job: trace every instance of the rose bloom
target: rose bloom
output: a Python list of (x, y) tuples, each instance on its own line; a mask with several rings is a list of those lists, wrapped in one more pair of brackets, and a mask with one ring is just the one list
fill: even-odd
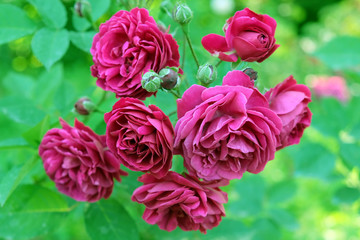
[(144, 204), (146, 208), (143, 215), (143, 219), (150, 224), (157, 224), (162, 230), (173, 231), (178, 225), (183, 231), (199, 230), (205, 234), (207, 229), (211, 229), (219, 224), (222, 216), (226, 216), (223, 204), (227, 202), (227, 194), (217, 187), (227, 185), (229, 181), (221, 181), (209, 183), (204, 183), (195, 178), (188, 175), (183, 176), (175, 172), (170, 171), (165, 177), (158, 179), (149, 174), (145, 174), (138, 179), (145, 184), (135, 190), (132, 196), (132, 200)]
[(275, 44), (275, 40), (274, 36), (277, 23), (274, 19), (267, 15), (260, 15), (247, 8), (243, 9), (245, 10), (237, 11), (234, 16), (228, 19), (223, 29), (225, 33), (225, 37), (217, 34), (210, 34), (203, 37), (202, 42), (203, 47), (213, 55), (219, 57), (222, 61), (235, 62), (240, 58), (242, 61), (251, 62), (255, 62), (253, 61), (261, 62), (270, 56), (280, 45)]
[(244, 172), (258, 173), (263, 170), (267, 162), (273, 159), (282, 125), (279, 118), (270, 108), (267, 100), (254, 86), (249, 77), (241, 71), (231, 71), (224, 77), (222, 86), (207, 88), (197, 85), (191, 86), (177, 102), (178, 108), (178, 121), (175, 127), (175, 153), (180, 154), (184, 157), (184, 164), (189, 173), (205, 180), (230, 179), (241, 178)]
[(100, 31), (94, 36), (92, 47), (90, 51), (93, 56), (94, 65), (91, 68), (92, 75), (97, 78), (97, 85), (105, 90), (116, 93), (117, 97), (131, 97), (143, 99), (154, 94), (153, 92), (148, 92), (142, 88), (141, 83), (142, 74), (148, 72), (150, 69), (158, 72), (166, 66), (175, 67), (179, 67), (179, 57), (178, 46), (175, 40), (170, 34), (164, 33), (158, 28), (155, 20), (151, 17), (146, 9), (133, 8), (130, 12), (122, 10), (113, 15), (108, 21), (100, 25)]
[(174, 132), (172, 124), (169, 119), (157, 106), (153, 105), (147, 107), (140, 100), (132, 98), (121, 98), (113, 107), (112, 111), (105, 114), (105, 121), (107, 125), (106, 132), (106, 140), (109, 148), (120, 160), (125, 166), (134, 171), (141, 171), (145, 172), (149, 171), (157, 177), (161, 177), (165, 175), (171, 167), (173, 147), (173, 140)]
[(297, 144), (299, 143), (302, 136), (305, 128), (309, 126), (311, 122), (312, 114), (308, 107), (308, 103), (311, 102), (311, 93), (308, 87), (304, 85), (297, 83), (293, 76), (290, 76), (282, 82), (277, 85), (264, 94), (268, 100), (270, 104), (270, 108), (279, 116), (282, 122), (283, 126), (280, 136), (280, 140), (278, 150), (290, 145)]
[(43, 138), (39, 147), (39, 154), (42, 159), (45, 170), (50, 179), (54, 181), (59, 191), (78, 201), (83, 201), (94, 202), (102, 198), (107, 198), (111, 195), (114, 184), (113, 177), (120, 182), (120, 176), (125, 176), (128, 174), (121, 170), (119, 161), (114, 156), (107, 148), (105, 144), (105, 136), (100, 136), (96, 134), (88, 127), (84, 126), (84, 124), (76, 120), (74, 127), (69, 126), (64, 120), (59, 119), (63, 129), (54, 128), (49, 130)]
[(346, 82), (344, 78), (339, 76), (333, 76), (329, 77), (323, 76), (310, 76), (310, 85), (315, 95), (319, 97), (327, 97), (331, 96), (336, 98), (340, 101), (342, 102), (346, 102), (349, 100), (350, 96), (349, 90), (346, 84)]

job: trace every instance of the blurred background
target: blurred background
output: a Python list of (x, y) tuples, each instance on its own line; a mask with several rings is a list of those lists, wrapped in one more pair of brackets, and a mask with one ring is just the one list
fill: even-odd
[[(170, 233), (161, 230), (156, 226), (146, 224), (141, 217), (144, 207), (130, 200), (133, 189), (141, 185), (135, 180), (141, 174), (130, 172), (121, 183), (116, 183), (112, 197), (97, 204), (79, 203), (57, 192), (55, 186), (45, 174), (36, 150), (43, 135), (48, 129), (59, 126), (57, 118), (62, 117), (72, 124), (75, 117), (89, 125), (99, 134), (105, 134), (105, 125), (102, 113), (94, 113), (87, 117), (74, 115), (71, 111), (76, 100), (87, 95), (94, 103), (99, 102), (103, 91), (97, 87), (90, 71), (92, 60), (89, 50), (99, 25), (120, 9), (128, 9), (147, 2), (152, 15), (158, 23), (168, 26), (178, 42), (180, 54), (184, 60), (184, 75), (192, 85), (196, 82), (195, 76), (197, 70), (188, 48), (184, 49), (184, 38), (179, 27), (168, 14), (176, 1), (153, 1), (89, 0), (91, 11), (88, 18), (81, 17), (75, 12), (75, 0), (0, 0), (0, 221), (0, 239), (115, 239), (123, 233), (130, 239), (243, 239), (256, 240), (260, 239), (355, 240), (360, 238), (360, 110), (360, 0), (209, 0), (186, 1), (195, 14), (189, 26), (191, 40), (201, 63), (217, 63), (217, 59), (212, 57), (201, 46), (201, 38), (210, 33), (223, 34), (222, 28), (226, 20), (237, 11), (247, 7), (258, 13), (270, 15), (277, 21), (276, 40), (281, 45), (274, 54), (262, 63), (241, 64), (238, 68), (251, 67), (258, 72), (257, 87), (264, 92), (292, 74), (297, 81), (310, 87), (313, 95), (310, 108), (313, 113), (312, 125), (306, 130), (300, 144), (278, 151), (275, 159), (269, 162), (264, 171), (256, 175), (247, 172), (241, 180), (233, 180), (230, 185), (222, 189), (229, 194), (229, 201), (225, 206), (227, 215), (218, 227), (203, 235), (197, 232), (184, 232), (178, 229)], [(156, 104), (167, 114), (176, 111), (176, 105), (165, 92), (159, 92), (157, 98), (152, 97), (146, 100), (147, 104)], [(108, 112), (117, 98), (109, 93), (106, 100), (99, 107), (100, 111)], [(230, 69), (230, 64), (224, 62), (219, 66), (218, 80), (211, 85), (221, 84), (222, 78)], [(174, 170), (181, 170), (182, 164), (180, 157), (174, 156)], [(176, 122), (176, 116), (172, 114), (172, 121)]]

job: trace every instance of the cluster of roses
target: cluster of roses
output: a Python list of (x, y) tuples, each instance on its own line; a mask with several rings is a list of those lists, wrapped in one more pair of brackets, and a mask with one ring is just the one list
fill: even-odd
[[(220, 190), (220, 186), (228, 185), (230, 179), (240, 179), (244, 172), (258, 173), (262, 171), (268, 161), (273, 159), (276, 151), (290, 145), (298, 143), (305, 128), (310, 124), (311, 114), (307, 104), (311, 101), (309, 89), (304, 85), (299, 85), (291, 76), (263, 95), (254, 87), (254, 80), (242, 71), (236, 70), (228, 72), (221, 85), (208, 88), (200, 85), (192, 85), (177, 102), (178, 120), (174, 129), (168, 117), (155, 105), (146, 106), (141, 100), (155, 94), (144, 89), (141, 84), (142, 76), (151, 70), (156, 73), (167, 67), (179, 67), (179, 57), (178, 46), (174, 38), (168, 33), (161, 31), (146, 9), (135, 9), (129, 11), (120, 11), (100, 26), (100, 31), (95, 35), (91, 51), (95, 63), (91, 68), (92, 73), (97, 79), (97, 85), (106, 90), (114, 92), (120, 98), (104, 117), (107, 125), (105, 136), (99, 136), (79, 121), (75, 120), (75, 127), (70, 127), (65, 121), (61, 120), (62, 129), (52, 129), (47, 132), (40, 145), (39, 153), (43, 161), (46, 172), (55, 183), (59, 191), (77, 200), (93, 202), (110, 196), (114, 183), (113, 179), (120, 181), (120, 177), (128, 174), (120, 169), (120, 163), (132, 171), (140, 171), (146, 173), (138, 179), (143, 185), (135, 190), (131, 199), (147, 206), (142, 218), (150, 224), (158, 224), (161, 229), (172, 231), (178, 226), (184, 230), (199, 230), (203, 232), (218, 225), (225, 213), (223, 204), (227, 202), (227, 194)], [(240, 58), (244, 61), (263, 61), (277, 49), (274, 36), (276, 25), (275, 20), (268, 16), (256, 14), (248, 9), (244, 9), (228, 19), (224, 29), (225, 37), (213, 34), (205, 36), (202, 41), (203, 46), (213, 55), (224, 61), (235, 62)], [(173, 153), (182, 155), (187, 173), (180, 174), (171, 170)]]

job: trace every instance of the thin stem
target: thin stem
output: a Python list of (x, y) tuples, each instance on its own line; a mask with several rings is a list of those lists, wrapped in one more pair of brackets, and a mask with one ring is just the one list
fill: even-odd
[(184, 69), (185, 59), (186, 49), (186, 45), (185, 47), (186, 43), (186, 40), (187, 42), (186, 37), (184, 33), (183, 42), (183, 48), (182, 59), (181, 68)]
[(189, 46), (194, 59), (198, 68), (199, 68), (200, 65), (193, 48), (192, 45), (191, 41), (188, 35), (184, 25), (181, 26), (184, 34)]
[(175, 96), (177, 98), (181, 98), (180, 94), (179, 94), (173, 90), (169, 90), (169, 92)]
[(214, 66), (218, 67), (223, 61), (222, 60), (218, 60), (220, 61)]
[(172, 111), (174, 112), (170, 112), (168, 115), (168, 117), (170, 117), (178, 112), (176, 111)]

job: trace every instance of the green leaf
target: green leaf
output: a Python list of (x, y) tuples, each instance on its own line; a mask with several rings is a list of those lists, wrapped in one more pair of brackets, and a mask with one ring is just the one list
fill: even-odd
[(15, 121), (15, 122), (24, 124), (32, 126), (37, 124), (38, 123), (45, 117), (45, 113), (37, 108), (32, 101), (29, 100), (19, 96), (9, 96), (4, 98), (0, 99), (0, 111), (1, 111), (9, 118)]
[(91, 6), (91, 17), (93, 21), (94, 22), (102, 16), (108, 9), (110, 5), (111, 1), (112, 0), (104, 0), (100, 1), (96, 0), (88, 0)]
[(338, 36), (333, 39), (319, 48), (319, 49), (313, 54), (330, 67), (336, 70), (351, 68), (360, 65), (360, 38), (356, 37), (348, 36)]
[(31, 77), (26, 75), (13, 72), (10, 72), (10, 73), (6, 75), (3, 81), (3, 84), (8, 90), (17, 95), (25, 96), (25, 97), (29, 98), (34, 85), (34, 79)]
[(30, 144), (35, 147), (37, 148), (39, 145), (43, 136), (50, 127), (49, 116), (47, 115), (43, 120), (34, 127), (29, 130), (23, 134), (24, 139)]
[(92, 45), (94, 35), (97, 33), (93, 32), (70, 32), (70, 37), (71, 41), (75, 46), (84, 51), (88, 53), (90, 53), (90, 49)]
[(54, 91), (60, 84), (63, 78), (63, 66), (60, 64), (56, 64), (48, 71), (44, 71), (40, 76), (33, 90), (32, 94), (32, 98), (35, 99), (36, 103), (40, 104), (46, 102), (44, 101), (48, 100), (50, 94), (54, 92)]
[(77, 31), (83, 31), (87, 30), (90, 26), (91, 28), (91, 23), (89, 23), (89, 22), (86, 18), (82, 17), (80, 17), (76, 14), (72, 14), (72, 23), (74, 27)]
[(258, 240), (268, 240), (281, 239), (281, 234), (280, 230), (276, 224), (274, 224), (274, 222), (267, 219), (259, 219), (252, 224), (253, 228), (255, 231), (254, 237), (251, 239)]
[(63, 81), (59, 87), (56, 91), (54, 95), (54, 99), (53, 102), (55, 107), (59, 110), (61, 115), (65, 115), (70, 112), (73, 107), (74, 107), (76, 94), (75, 96), (75, 91), (72, 85), (66, 81)]
[(134, 240), (139, 239), (139, 234), (134, 221), (129, 215), (126, 211), (117, 201), (109, 199), (110, 200), (101, 200), (95, 203), (91, 204), (88, 208), (85, 213), (85, 222), (87, 231), (91, 239), (98, 240), (98, 239), (107, 240), (119, 239)]
[(351, 144), (341, 143), (340, 148), (340, 154), (345, 163), (351, 168), (356, 167), (360, 168), (359, 153), (360, 146), (359, 146), (356, 144)]
[(243, 63), (239, 57), (238, 60), (235, 62), (231, 62), (231, 70), (235, 70), (240, 64), (242, 65), (244, 65), (240, 63)]
[(65, 29), (58, 30), (54, 30), (46, 28), (43, 28), (37, 31), (32, 40), (31, 45), (34, 54), (44, 66), (48, 69), (57, 61), (63, 57), (67, 50), (69, 46), (69, 35), (67, 30)]
[(290, 231), (293, 231), (299, 228), (299, 224), (294, 216), (289, 212), (283, 209), (278, 208), (276, 209), (271, 209), (269, 212), (271, 218), (277, 223), (281, 226), (285, 228)]
[(42, 18), (43, 21), (48, 27), (53, 28), (59, 29), (65, 26), (67, 19), (66, 9), (60, 0), (28, 0), (37, 10)]
[(210, 240), (231, 239), (233, 239), (250, 240), (254, 233), (251, 229), (245, 225), (240, 221), (238, 220), (229, 219), (225, 217), (220, 223), (220, 225), (210, 230), (208, 230), (206, 235), (201, 235), (199, 239)]
[(5, 176), (3, 176), (0, 182), (0, 206), (3, 206), (7, 199), (21, 182), (23, 179), (30, 171), (35, 165), (38, 160), (39, 160), (36, 153), (36, 156), (35, 156), (28, 161), (22, 166), (13, 167)]
[(28, 144), (26, 140), (22, 138), (10, 138), (0, 141), (0, 149), (15, 148), (19, 147), (28, 146)]
[(326, 180), (328, 180), (330, 175), (335, 167), (335, 162), (336, 156), (321, 145), (314, 143), (304, 143), (299, 145), (288, 148), (295, 162), (295, 174), (299, 176), (311, 177)]
[(58, 229), (61, 224), (65, 219), (66, 213), (70, 211), (65, 201), (61, 195), (46, 188), (34, 185), (22, 185), (17, 188), (7, 201), (3, 208), (0, 208), (0, 236), (7, 238), (17, 238), (28, 239), (36, 236), (43, 235), (47, 233)]
[(13, 5), (7, 4), (0, 4), (0, 45), (20, 38), (27, 35), (32, 34), (36, 30), (36, 26), (27, 16), (25, 12), (21, 9)]
[(351, 188), (345, 186), (341, 186), (343, 187), (338, 188), (335, 193), (333, 198), (333, 202), (336, 204), (351, 204), (356, 201), (360, 198), (360, 193), (359, 189)]
[(285, 202), (289, 200), (295, 195), (297, 188), (297, 186), (295, 182), (293, 181), (287, 181), (289, 180), (281, 182), (273, 185), (268, 191), (268, 198), (271, 204), (276, 204)]

